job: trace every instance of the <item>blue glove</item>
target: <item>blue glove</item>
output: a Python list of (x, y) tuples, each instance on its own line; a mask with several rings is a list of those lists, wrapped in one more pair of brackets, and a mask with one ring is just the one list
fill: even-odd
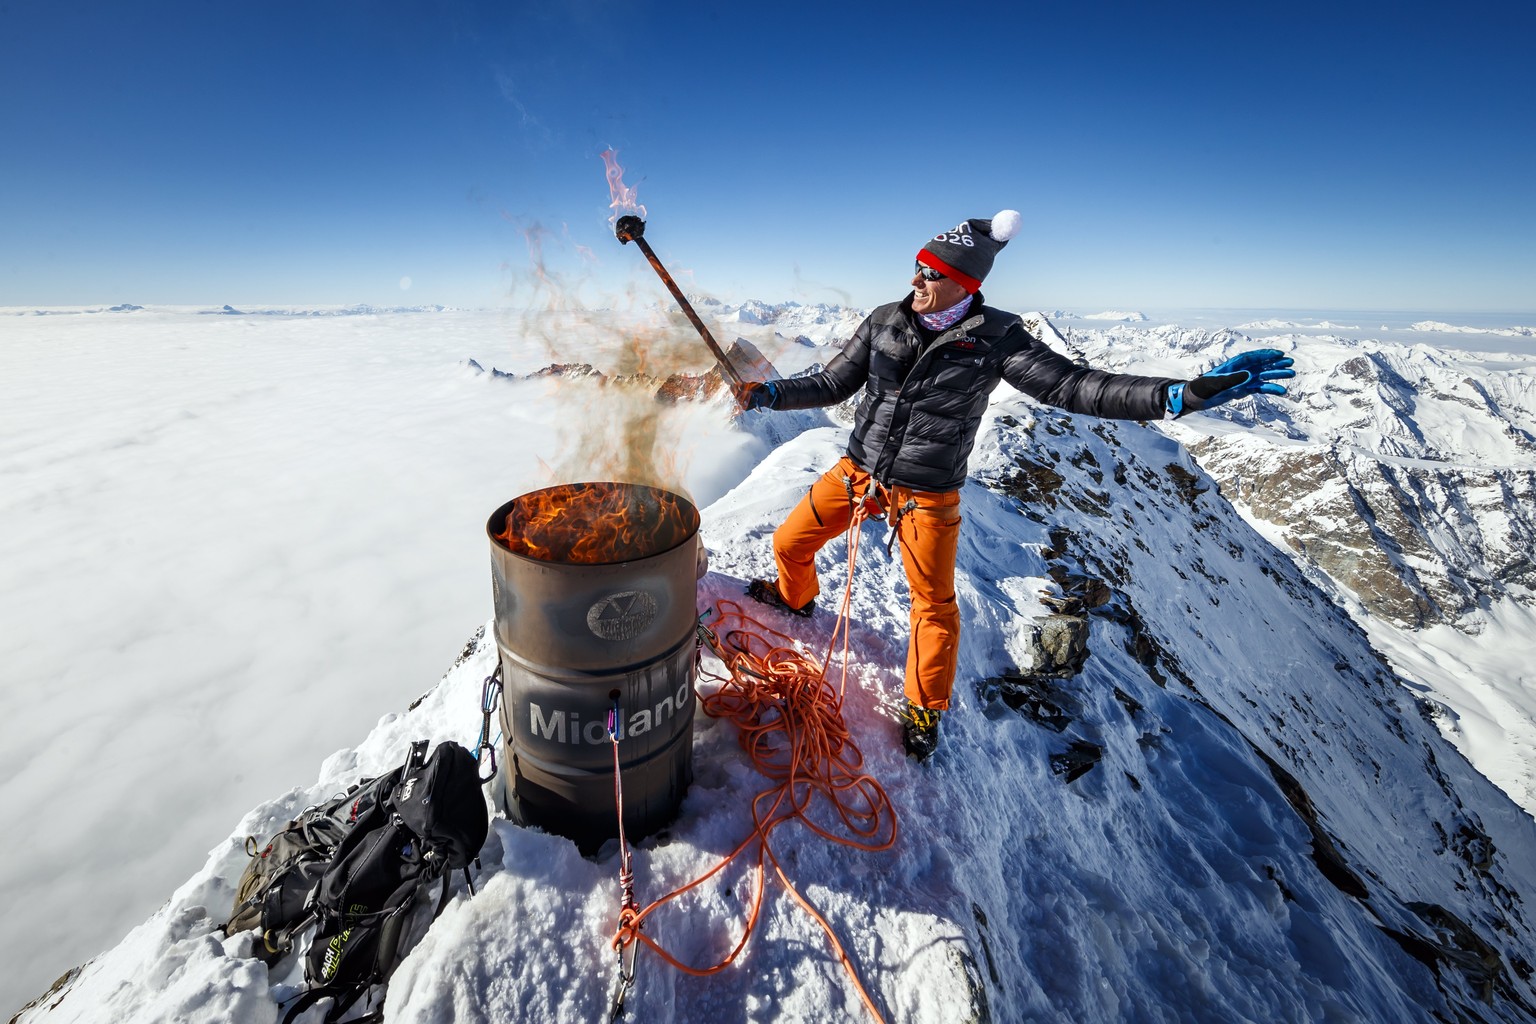
[(763, 408), (773, 408), (777, 401), (778, 393), (775, 384), (770, 382), (745, 382), (738, 393), (738, 398), (744, 410), (749, 410)]
[(1294, 361), (1279, 350), (1261, 349), (1242, 353), (1224, 362), (1191, 381), (1170, 385), (1166, 397), (1166, 408), (1177, 417), (1187, 413), (1217, 406), (1232, 400), (1254, 394), (1285, 395), (1287, 388), (1273, 381), (1295, 377), (1295, 371), (1290, 369)]

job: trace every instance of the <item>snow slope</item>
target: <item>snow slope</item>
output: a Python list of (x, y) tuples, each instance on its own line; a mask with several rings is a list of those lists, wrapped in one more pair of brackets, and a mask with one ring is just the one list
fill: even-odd
[(1250, 335), (1259, 321), (1231, 331), (1164, 325), (1151, 328), (1068, 329), (1063, 343), (1091, 364), (1189, 376), (1246, 348), (1272, 345), (1294, 356), (1298, 375), (1286, 399), (1241, 401), (1169, 426), (1250, 522), (1292, 556), (1368, 631), (1449, 738), (1530, 813), (1536, 814), (1536, 632), (1536, 400), (1536, 357), (1510, 352), (1474, 352), (1338, 334), (1285, 321), (1274, 334)]
[[(888, 853), (852, 854), (799, 829), (780, 830), (774, 850), (804, 894), (827, 919), (886, 1019), (908, 1021), (1528, 1021), (1536, 1014), (1526, 902), (1536, 891), (1536, 823), (1443, 739), (1350, 618), (1289, 559), (1245, 522), (1176, 440), (1151, 429), (1045, 411), (1001, 388), (973, 456), (957, 580), (965, 625), (956, 698), (936, 760), (918, 767), (902, 758), (895, 720), (905, 633), (905, 581), (877, 530), (865, 535), (854, 589), (848, 725), (896, 807), (902, 837)], [(497, 819), (471, 896), (459, 895), (399, 970), (385, 1005), (386, 1019), (405, 1021), (593, 1020), (606, 1011), (614, 977), (609, 940), (617, 909), (616, 853), (585, 861), (568, 842)], [(358, 745), (327, 759), (314, 783), (254, 808), (157, 913), (21, 1017), (23, 1021), (275, 1020), (293, 976), (272, 976), (244, 955), (249, 939), (219, 937), (249, 833), (266, 834), (304, 805), (398, 761), (411, 738), (473, 740), (482, 683), (495, 653), (475, 642), (420, 703), (384, 718)], [(797, 905), (776, 894), (740, 964), (713, 978), (689, 978), (642, 952), (631, 1019), (856, 1020), (863, 1011), (821, 931)], [(844, 444), (844, 426), (825, 419), (779, 445), (764, 413), (729, 423), (720, 407), (717, 434), (755, 434), (766, 453), (702, 513), (712, 564), (700, 601), (739, 596), (743, 579), (768, 571), (770, 531)], [(746, 833), (748, 798), (761, 787), (727, 726), (700, 716), (695, 742), (697, 780), (671, 833), (640, 846), (636, 881), (643, 902), (705, 871)], [(709, 962), (727, 951), (741, 928), (749, 879), (737, 872), (651, 920), (648, 932), (687, 960)], [(590, 383), (499, 380), (509, 402), (590, 403)], [(835, 541), (820, 559), (824, 588), (834, 587), (848, 552)], [(826, 642), (831, 620), (823, 613), (800, 627), (813, 650)], [(1088, 656), (1061, 655), (1058, 636), (1086, 641)]]
[[(637, 363), (622, 342), (645, 337), (656, 360), (673, 369), (706, 369), (710, 357), (686, 323), (676, 334), (661, 316), (573, 312), (529, 318), (506, 311), (205, 315), (219, 306), (0, 311), (0, 815), (27, 828), (0, 859), (0, 1019), (145, 919), (250, 806), (312, 779), (321, 760), (419, 693), (489, 610), (485, 518), (509, 497), (550, 483), (567, 467), (593, 464), (585, 431), (540, 384), (515, 398), (466, 360), (521, 373), (546, 365), (563, 349), (613, 368)], [(636, 430), (623, 450), (595, 454), (638, 463), (656, 453), (645, 432), (662, 437), (665, 459), (701, 503), (717, 499), (765, 449), (753, 436), (704, 428), (723, 419), (692, 404), (659, 409), (646, 397), (629, 410), (591, 391), (602, 414)]]

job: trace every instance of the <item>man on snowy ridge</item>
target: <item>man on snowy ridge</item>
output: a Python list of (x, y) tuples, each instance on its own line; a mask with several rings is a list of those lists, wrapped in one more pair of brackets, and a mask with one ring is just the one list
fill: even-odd
[(814, 560), (821, 547), (848, 528), (857, 504), (890, 521), (897, 534), (911, 593), (911, 631), (905, 673), (904, 745), (909, 755), (923, 761), (937, 748), (940, 714), (948, 709), (956, 668), (960, 623), (953, 583), (961, 514), (959, 491), (989, 395), (1002, 379), (1036, 400), (1080, 414), (1134, 420), (1174, 417), (1254, 393), (1285, 394), (1275, 380), (1293, 377), (1292, 360), (1276, 350), (1246, 351), (1191, 381), (1113, 373), (1080, 367), (1027, 333), (1018, 316), (986, 305), (979, 289), (997, 254), (1019, 229), (1020, 213), (1006, 209), (990, 219), (970, 219), (926, 242), (918, 252), (909, 296), (874, 310), (824, 370), (816, 375), (743, 385), (745, 407), (784, 410), (833, 405), (864, 389), (844, 457), (815, 483), (773, 536), (777, 580), (753, 580), (747, 592), (757, 600), (798, 615), (811, 615), (819, 589)]

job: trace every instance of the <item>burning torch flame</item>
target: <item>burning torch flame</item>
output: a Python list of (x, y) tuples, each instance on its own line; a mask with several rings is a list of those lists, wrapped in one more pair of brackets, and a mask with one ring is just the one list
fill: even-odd
[(606, 174), (611, 196), (610, 208), (615, 211), (609, 219), (610, 225), (616, 224), (618, 217), (623, 214), (635, 214), (644, 220), (647, 214), (645, 207), (637, 202), (637, 189), (626, 186), (622, 180), (623, 168), (617, 163), (615, 150), (607, 149), (600, 154), (606, 165)]

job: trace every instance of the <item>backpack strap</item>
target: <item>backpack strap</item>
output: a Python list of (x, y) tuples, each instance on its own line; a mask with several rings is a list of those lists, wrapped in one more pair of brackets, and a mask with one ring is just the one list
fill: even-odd
[[(326, 1021), (332, 1021), (345, 1010), (341, 1001), (344, 988), (340, 986), (319, 986), (306, 991), (299, 996), (284, 1015), (282, 1024), (291, 1024), (295, 1019), (321, 1000), (330, 997), (337, 1000), (333, 1010), (327, 1013)], [(346, 1003), (348, 1007), (356, 998), (355, 993)]]
[(407, 774), (411, 772), (420, 770), (426, 763), (429, 740), (418, 740), (412, 742), (408, 759), (402, 774)]
[[(301, 994), (284, 1015), (282, 1024), (293, 1024), (294, 1020), (324, 998), (332, 998), (336, 1001), (325, 1017), (326, 1024), (336, 1024), (362, 995), (374, 986), (373, 981), (356, 985), (327, 985), (310, 989)], [(351, 1020), (346, 1024), (370, 1024), (384, 1020), (382, 1010), (374, 1010)]]

